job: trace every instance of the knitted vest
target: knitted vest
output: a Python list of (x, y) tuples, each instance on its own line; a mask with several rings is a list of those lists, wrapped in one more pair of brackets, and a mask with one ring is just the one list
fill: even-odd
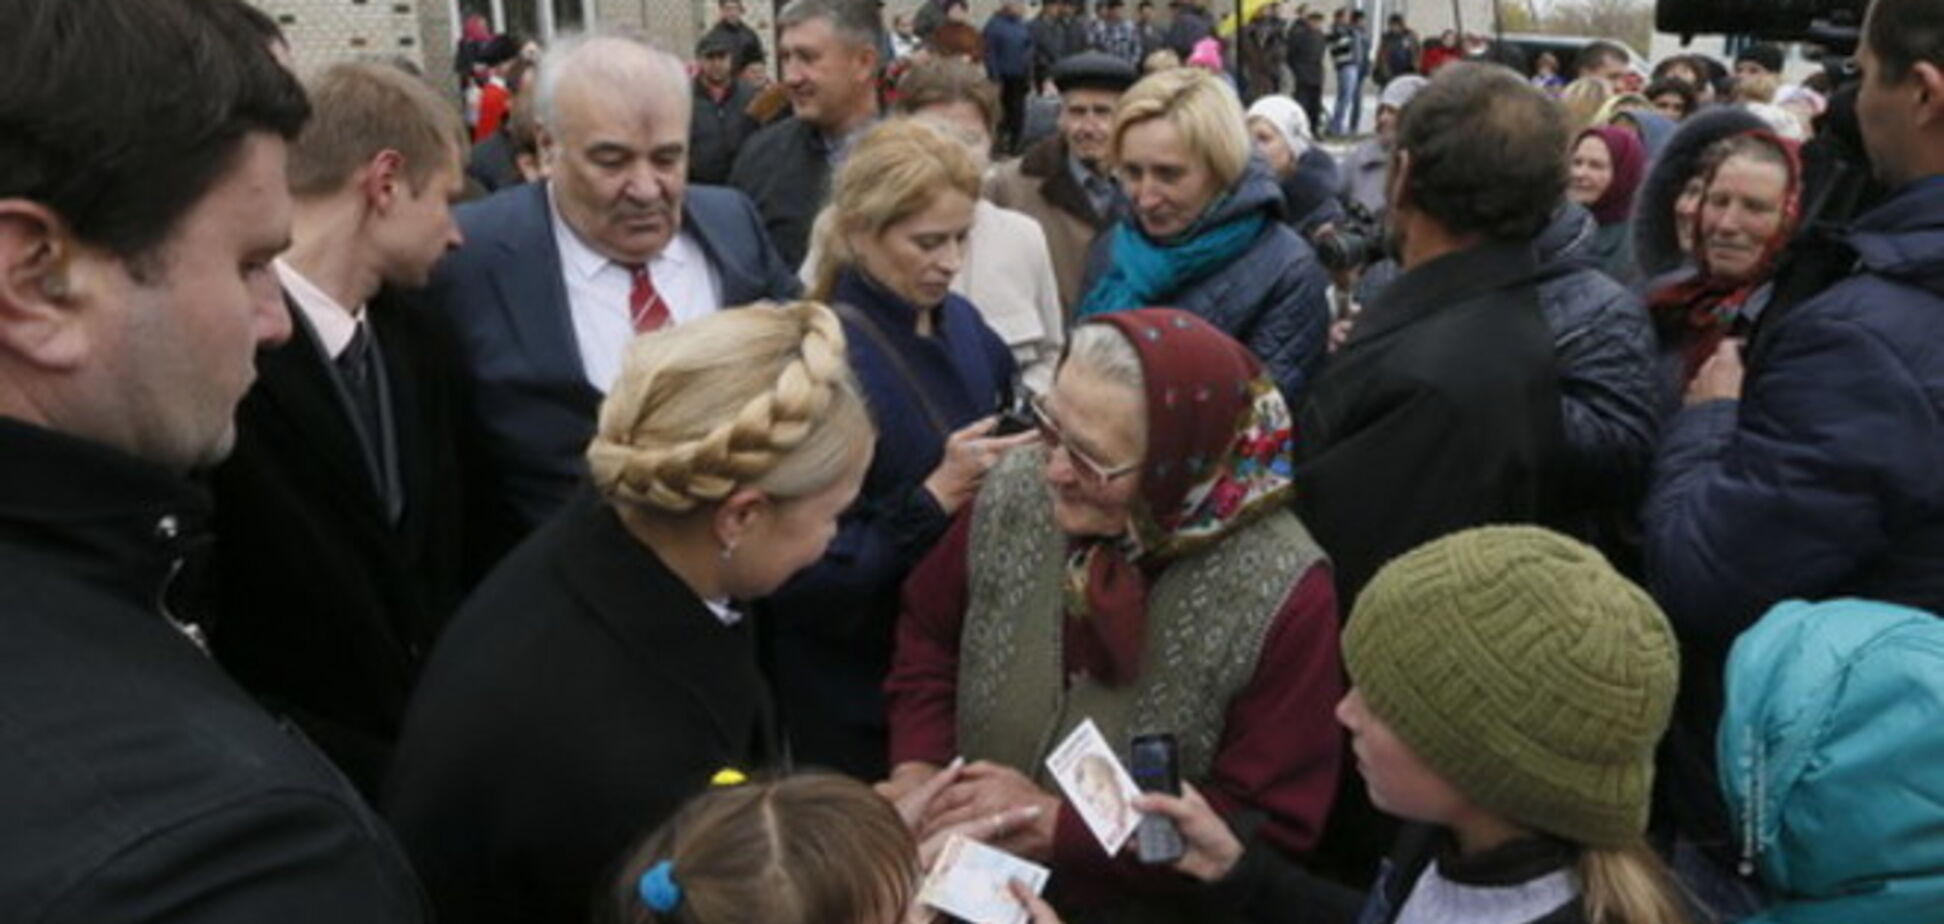
[(1298, 580), (1325, 556), (1298, 520), (1286, 510), (1274, 510), (1207, 547), (1173, 561), (1149, 587), (1146, 635), (1139, 677), (1114, 689), (1082, 676), (1065, 683), (1062, 645), (1066, 540), (1053, 521), (1051, 498), (1041, 478), (1043, 450), (1014, 451), (990, 473), (979, 496), (971, 530), (968, 607), (961, 635), (957, 709), (958, 749), (969, 760), (990, 760), (1010, 766), (1052, 788), (1043, 762), (1053, 747), (1084, 720), (1092, 718), (1110, 745), (1123, 753), (1132, 735), (1167, 731), (1177, 735), (1180, 775), (1185, 779), (1205, 779), (1220, 738), (1229, 703), (1254, 675), (1266, 633)]

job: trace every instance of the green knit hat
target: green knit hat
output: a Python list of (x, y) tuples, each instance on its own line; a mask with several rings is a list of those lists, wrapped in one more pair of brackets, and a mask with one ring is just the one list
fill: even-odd
[(1439, 774), (1477, 805), (1507, 820), (1587, 845), (1613, 847), (1637, 842), (1646, 828), (1655, 747), (1666, 726), (1677, 685), (1678, 648), (1667, 620), (1646, 593), (1617, 573), (1597, 551), (1566, 537), (1535, 527), (1495, 526), (1462, 531), (1425, 545), (1387, 564), (1359, 596), (1342, 647), (1351, 679), (1374, 713)]

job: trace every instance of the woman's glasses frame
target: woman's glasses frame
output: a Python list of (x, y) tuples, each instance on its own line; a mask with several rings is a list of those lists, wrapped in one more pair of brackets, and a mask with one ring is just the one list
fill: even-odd
[(1058, 424), (1046, 409), (1044, 395), (1034, 394), (1028, 397), (1028, 404), (1043, 443), (1049, 451), (1063, 450), (1084, 479), (1097, 486), (1104, 486), (1139, 469), (1139, 462), (1116, 466), (1106, 465), (1093, 458), (1067, 440)]

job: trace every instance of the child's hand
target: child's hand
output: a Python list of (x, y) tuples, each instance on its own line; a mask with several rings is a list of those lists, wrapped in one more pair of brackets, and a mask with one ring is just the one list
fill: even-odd
[(1208, 804), (1192, 786), (1184, 783), (1184, 795), (1178, 798), (1156, 793), (1144, 794), (1135, 801), (1135, 807), (1141, 811), (1166, 817), (1172, 820), (1180, 830), (1185, 847), (1183, 857), (1173, 866), (1176, 870), (1205, 882), (1215, 882), (1226, 877), (1243, 855), (1243, 846), (1226, 823)]

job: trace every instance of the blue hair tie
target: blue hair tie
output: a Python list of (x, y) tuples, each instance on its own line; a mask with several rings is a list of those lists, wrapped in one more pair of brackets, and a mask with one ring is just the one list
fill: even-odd
[(653, 911), (660, 914), (667, 914), (675, 910), (682, 901), (682, 891), (674, 878), (672, 860), (661, 860), (643, 873), (638, 882), (638, 893), (645, 904)]

